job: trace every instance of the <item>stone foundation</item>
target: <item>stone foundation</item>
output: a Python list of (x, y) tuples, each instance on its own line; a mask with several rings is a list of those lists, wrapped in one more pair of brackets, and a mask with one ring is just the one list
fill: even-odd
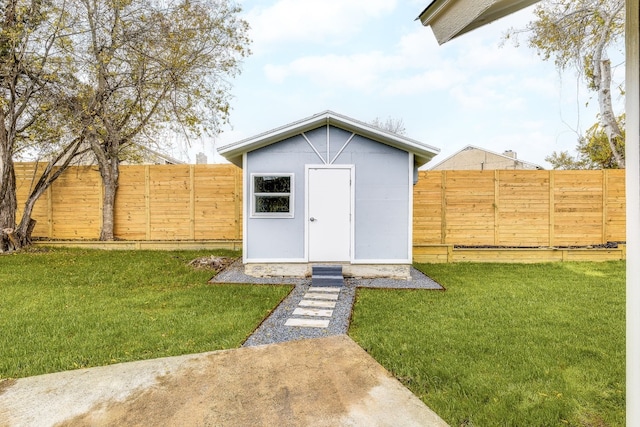
[[(368, 278), (382, 278), (401, 279), (410, 280), (411, 264), (342, 264), (343, 268), (343, 274), (345, 277)], [(300, 277), (298, 278), (310, 277), (313, 263), (251, 263), (243, 265), (245, 274), (255, 277)], [(340, 263), (326, 263), (333, 265)], [(324, 265), (321, 262), (316, 265)]]

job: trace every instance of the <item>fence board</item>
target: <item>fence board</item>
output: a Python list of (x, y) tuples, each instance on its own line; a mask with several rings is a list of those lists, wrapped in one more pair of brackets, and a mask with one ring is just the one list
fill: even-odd
[[(420, 172), (418, 182), (414, 187), (413, 224), (413, 240), (415, 245), (435, 245), (556, 246), (589, 245), (625, 240), (625, 178), (623, 170), (595, 171), (434, 171)], [(122, 166), (114, 216), (115, 238), (125, 240), (240, 240), (242, 236), (242, 170), (232, 165), (154, 165), (150, 166)], [(99, 236), (101, 219), (100, 211), (102, 187), (96, 167), (72, 167), (62, 175), (35, 205), (33, 216), (38, 222), (33, 237), (57, 239), (95, 239)], [(16, 166), (17, 192), (20, 209), (28, 194), (36, 164), (19, 162)]]

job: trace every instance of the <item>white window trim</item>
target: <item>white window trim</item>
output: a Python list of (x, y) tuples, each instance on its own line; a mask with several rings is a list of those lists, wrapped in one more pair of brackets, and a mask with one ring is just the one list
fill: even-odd
[[(292, 173), (250, 173), (250, 183), (251, 187), (250, 194), (250, 205), (251, 203), (250, 214), (250, 218), (294, 218), (294, 205), (295, 207), (294, 198), (295, 189), (294, 174)], [(255, 210), (255, 199), (256, 195), (255, 190), (255, 177), (266, 177), (264, 176), (285, 177), (290, 177), (290, 193), (268, 193), (269, 195), (278, 196), (289, 196), (289, 212), (275, 212), (257, 213)], [(266, 193), (257, 193), (260, 194), (268, 194)]]

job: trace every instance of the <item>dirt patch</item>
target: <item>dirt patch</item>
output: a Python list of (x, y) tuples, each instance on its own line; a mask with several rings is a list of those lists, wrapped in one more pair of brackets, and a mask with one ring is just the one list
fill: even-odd
[(0, 380), (0, 396), (8, 389), (16, 383), (16, 380), (14, 379), (2, 379), (4, 380)]
[(235, 258), (212, 256), (204, 257), (197, 258), (189, 262), (188, 265), (194, 268), (198, 269), (202, 269), (213, 270), (219, 272), (223, 270), (234, 262)]

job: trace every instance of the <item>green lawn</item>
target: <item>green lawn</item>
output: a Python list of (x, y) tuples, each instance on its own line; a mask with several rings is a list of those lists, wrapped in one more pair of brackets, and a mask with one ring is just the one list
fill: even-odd
[(625, 426), (625, 269), (623, 261), (606, 263), (565, 263), (526, 265), (496, 264), (453, 264), (419, 265), (420, 269), (447, 288), (446, 292), (359, 289), (349, 334), (374, 357), (452, 426)]
[[(491, 264), (442, 264), (417, 266), (447, 288), (447, 292), (367, 289), (358, 290), (349, 334), (452, 426), (623, 426), (625, 392), (624, 316), (625, 294), (624, 262), (605, 263), (564, 263), (531, 265)], [(17, 378), (50, 372), (143, 359), (237, 347), (287, 294), (290, 286), (208, 285), (212, 272), (186, 267), (188, 261), (211, 251), (113, 251), (58, 249), (0, 256), (0, 378)]]
[[(112, 251), (57, 249), (48, 251), (36, 251), (0, 256), (0, 378), (16, 378), (77, 368), (111, 364), (121, 362), (238, 347), (261, 321), (290, 292), (291, 286), (210, 285), (206, 282), (213, 276), (213, 272), (194, 269), (185, 265), (198, 256), (211, 255), (211, 251)], [(220, 255), (239, 255), (218, 251)]]

